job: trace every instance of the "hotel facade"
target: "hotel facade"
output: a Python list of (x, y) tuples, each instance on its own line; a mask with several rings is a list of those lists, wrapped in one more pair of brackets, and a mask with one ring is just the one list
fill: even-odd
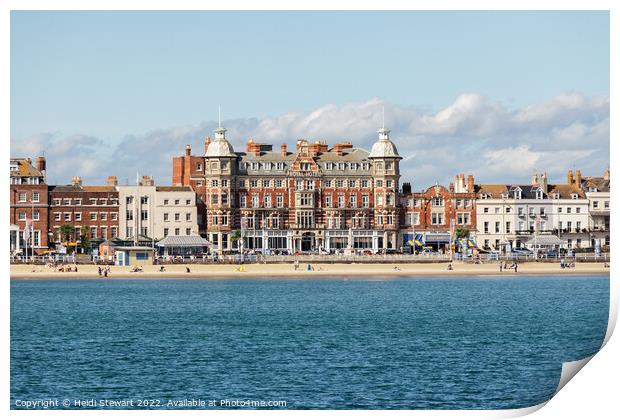
[(309, 142), (302, 139), (298, 140), (294, 151), (288, 151), (285, 143), (275, 152), (272, 145), (258, 143), (250, 139), (244, 152), (235, 152), (225, 135), (226, 130), (220, 127), (215, 132), (215, 139), (206, 138), (204, 156), (193, 156), (188, 145), (185, 156), (173, 158), (173, 185), (192, 187), (197, 194), (205, 215), (204, 234), (218, 252), (230, 251), (240, 245), (244, 250), (302, 252), (330, 252), (335, 250), (394, 249), (399, 247), (400, 212), (399, 207), (400, 156), (395, 145), (389, 138), (389, 130), (382, 128), (377, 141), (370, 152), (354, 147), (350, 142), (338, 143), (331, 147), (322, 141)]

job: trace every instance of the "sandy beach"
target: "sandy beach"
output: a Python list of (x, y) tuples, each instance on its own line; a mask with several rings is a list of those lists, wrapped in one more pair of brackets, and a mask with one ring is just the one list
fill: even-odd
[[(346, 277), (346, 278), (357, 277), (424, 276), (434, 275), (449, 276), (480, 275), (501, 275), (580, 274), (608, 274), (611, 270), (602, 263), (578, 263), (575, 268), (563, 269), (556, 263), (519, 263), (517, 274), (513, 269), (499, 271), (499, 264), (476, 264), (456, 262), (452, 264), (453, 270), (448, 270), (448, 263), (419, 264), (312, 264), (313, 270), (309, 271), (306, 264), (300, 264), (299, 269), (295, 270), (293, 264), (253, 264), (243, 265), (241, 272), (236, 265), (165, 265), (166, 271), (161, 273), (158, 266), (144, 266), (144, 272), (134, 273), (130, 272), (130, 267), (111, 266), (109, 279), (120, 278), (191, 278), (210, 279), (233, 278), (271, 278)], [(26, 265), (11, 265), (11, 279), (75, 278), (99, 278), (98, 266), (90, 265), (78, 265), (78, 272), (58, 272), (43, 266), (38, 266)], [(190, 273), (186, 273), (186, 267), (190, 267)]]

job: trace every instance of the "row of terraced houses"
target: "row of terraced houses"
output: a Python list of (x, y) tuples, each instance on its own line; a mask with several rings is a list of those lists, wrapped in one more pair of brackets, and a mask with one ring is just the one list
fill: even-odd
[(610, 195), (609, 169), (601, 176), (583, 176), (579, 170), (568, 171), (566, 183), (550, 183), (546, 174), (534, 174), (529, 184), (476, 184), (473, 175), (458, 174), (447, 187), (437, 184), (415, 193), (409, 182), (401, 182), (399, 153), (386, 128), (379, 130), (379, 137), (370, 151), (355, 147), (348, 141), (329, 146), (326, 142), (298, 140), (293, 151), (283, 143), (277, 151), (271, 145), (248, 140), (245, 151), (236, 151), (226, 137), (226, 128), (215, 129), (215, 139), (206, 138), (203, 152), (194, 155), (188, 145), (184, 155), (173, 158), (172, 186), (159, 186), (148, 176), (137, 179), (135, 185), (119, 185), (115, 176), (109, 176), (104, 186), (85, 186), (77, 175), (69, 185), (47, 185), (45, 158), (11, 158), (11, 251), (17, 254), (29, 246), (36, 254), (82, 238), (96, 243), (111, 238), (157, 240), (168, 237), (200, 235), (210, 243), (211, 250), (220, 253), (239, 250), (303, 252), (317, 252), (401, 249), (414, 246), (446, 251), (456, 237), (466, 235), (469, 246), (481, 249), (504, 251), (523, 247), (534, 238), (552, 238), (565, 249), (609, 247)]

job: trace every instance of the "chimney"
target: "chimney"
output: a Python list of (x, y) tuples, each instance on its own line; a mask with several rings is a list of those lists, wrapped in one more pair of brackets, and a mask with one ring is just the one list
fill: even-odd
[(411, 184), (408, 182), (404, 182), (402, 186), (402, 193), (405, 195), (411, 194), (412, 189), (411, 188)]
[(540, 185), (545, 193), (549, 192), (548, 191), (548, 183), (547, 174), (546, 172), (541, 176), (540, 181)]
[(144, 186), (152, 186), (154, 185), (154, 181), (152, 177), (147, 175), (143, 175), (142, 178), (142, 179), (139, 183), (139, 185)]
[(71, 181), (71, 185), (74, 186), (80, 186), (82, 185), (82, 181), (81, 177), (77, 176), (73, 176)]
[(45, 157), (41, 156), (36, 159), (36, 169), (40, 172), (41, 172), (45, 180), (46, 178), (46, 161)]
[(582, 177), (581, 172), (580, 170), (576, 170), (575, 177), (575, 182), (578, 187), (582, 186), (581, 185)]
[(574, 183), (573, 172), (572, 170), (569, 170), (567, 174), (567, 181), (569, 185), (572, 185)]
[(531, 180), (531, 184), (533, 185), (537, 185), (539, 182), (538, 178), (538, 174), (536, 173), (535, 172), (532, 176)]
[(118, 186), (118, 181), (116, 176), (108, 176), (106, 182), (107, 186)]
[(449, 190), (452, 194), (453, 193), (455, 192), (455, 188), (454, 183), (450, 182), (452, 183), (449, 183)]
[(281, 143), (281, 152), (282, 156), (286, 156), (287, 154), (287, 146), (284, 142), (282, 145)]
[(252, 153), (256, 156), (259, 156), (261, 151), (261, 145), (257, 143), (256, 144), (252, 138), (250, 138), (247, 143), (246, 148), (246, 153)]
[(608, 169), (606, 169), (603, 176), (604, 180), (610, 181), (608, 180), (610, 180), (610, 170)]
[(205, 139), (204, 144), (204, 149), (206, 155), (206, 153), (208, 148), (211, 142), (211, 139), (208, 135)]
[(187, 156), (191, 156), (191, 146), (188, 144), (187, 143), (185, 150), (185, 155)]
[(474, 176), (470, 174), (467, 179), (467, 192), (469, 193), (473, 193), (474, 191)]

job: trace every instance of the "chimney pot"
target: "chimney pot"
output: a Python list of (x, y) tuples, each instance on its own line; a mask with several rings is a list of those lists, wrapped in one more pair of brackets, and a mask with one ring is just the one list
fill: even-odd
[(474, 192), (474, 176), (470, 174), (467, 179), (467, 192), (471, 193)]
[(573, 172), (572, 170), (569, 170), (567, 174), (567, 181), (569, 185), (572, 185), (574, 183)]
[(606, 169), (604, 173), (603, 177), (605, 180), (609, 180), (610, 178), (610, 170), (608, 169)]
[(108, 176), (107, 179), (107, 186), (116, 186), (118, 185), (118, 181), (116, 176)]
[(288, 155), (287, 154), (287, 146), (284, 142), (282, 145), (281, 143), (281, 154), (284, 156)]

